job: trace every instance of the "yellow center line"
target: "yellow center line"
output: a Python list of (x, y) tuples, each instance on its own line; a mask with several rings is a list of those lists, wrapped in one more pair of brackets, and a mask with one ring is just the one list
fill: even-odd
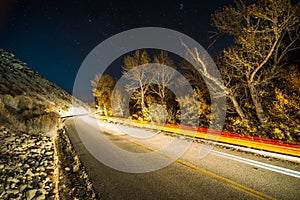
[(263, 199), (274, 200), (275, 198), (266, 194), (263, 193), (250, 188), (240, 184), (236, 182), (221, 176), (209, 171), (199, 167), (193, 164), (186, 161), (180, 159), (176, 159), (164, 153), (158, 151), (152, 148), (120, 135), (114, 135), (111, 131), (107, 130), (103, 130), (107, 133), (111, 134), (116, 137), (123, 139), (131, 143), (141, 147), (145, 149), (156, 153), (164, 157), (172, 160), (177, 163), (194, 170), (198, 172), (223, 183), (233, 188), (243, 192), (258, 199)]

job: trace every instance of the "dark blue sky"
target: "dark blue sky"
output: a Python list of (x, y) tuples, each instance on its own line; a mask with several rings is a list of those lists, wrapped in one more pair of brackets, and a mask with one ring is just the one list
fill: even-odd
[[(210, 25), (210, 15), (219, 8), (233, 2), (228, 0), (190, 1), (121, 1), (117, 2), (107, 1), (93, 1), (87, 0), (78, 1), (74, 0), (70, 1), (44, 0), (22, 0), (18, 1), (10, 0), (0, 0), (0, 48), (13, 53), (18, 58), (25, 62), (32, 68), (48, 79), (70, 92), (78, 69), (84, 59), (90, 51), (102, 41), (119, 32), (134, 28), (151, 26), (168, 28), (179, 31), (191, 37), (197, 41), (206, 49), (210, 43), (208, 39), (209, 33), (213, 29)], [(218, 46), (208, 50), (212, 55), (219, 51), (222, 45), (219, 40)], [(120, 70), (119, 66), (109, 70)]]

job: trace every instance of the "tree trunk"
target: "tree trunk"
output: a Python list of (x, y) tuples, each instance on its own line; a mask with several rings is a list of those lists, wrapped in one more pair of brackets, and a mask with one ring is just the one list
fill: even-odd
[(106, 117), (108, 114), (107, 109), (105, 105), (103, 105), (103, 112)]
[(229, 97), (232, 102), (235, 109), (239, 116), (242, 120), (248, 120), (242, 109), (239, 104), (237, 100), (234, 96), (230, 95), (229, 96)]
[(142, 116), (141, 116), (144, 121), (146, 118), (146, 113), (145, 98), (145, 92), (142, 88), (141, 93), (141, 108)]
[(268, 120), (265, 114), (259, 97), (258, 96), (256, 88), (251, 84), (249, 84), (249, 88), (251, 97), (255, 107), (256, 114), (260, 123), (263, 125), (265, 125), (268, 121)]

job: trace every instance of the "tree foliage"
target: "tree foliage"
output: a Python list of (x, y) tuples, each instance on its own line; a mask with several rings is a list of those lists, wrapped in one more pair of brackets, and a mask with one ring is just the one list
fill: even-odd
[(111, 99), (112, 93), (115, 83), (115, 82), (111, 76), (107, 74), (101, 76), (97, 74), (95, 75), (95, 79), (90, 81), (91, 85), (94, 87), (92, 91), (95, 98), (95, 102), (97, 107), (102, 114), (107, 115), (111, 114)]

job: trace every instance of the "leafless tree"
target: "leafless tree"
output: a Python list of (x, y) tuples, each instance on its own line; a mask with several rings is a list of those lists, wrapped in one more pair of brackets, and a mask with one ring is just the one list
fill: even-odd
[(216, 12), (213, 16), (212, 20), (213, 24), (218, 30), (219, 34), (226, 34), (234, 37), (235, 45), (224, 50), (224, 60), (226, 65), (234, 68), (245, 80), (253, 103), (255, 107), (256, 114), (261, 124), (265, 124), (269, 121), (264, 111), (259, 93), (259, 87), (263, 84), (265, 84), (275, 77), (279, 67), (284, 66), (284, 62), (289, 53), (298, 49), (297, 42), (299, 39), (299, 4), (293, 6), (289, 0), (261, 0), (256, 3), (248, 5), (242, 1), (236, 1), (236, 8), (228, 6)]
[(149, 75), (149, 71), (144, 67), (137, 67), (151, 62), (151, 58), (145, 50), (140, 51), (140, 50), (135, 51), (135, 52), (133, 56), (126, 56), (124, 59), (123, 73), (125, 78), (128, 80), (125, 87), (128, 93), (132, 94), (131, 97), (141, 109), (142, 115), (144, 115), (140, 117), (144, 118), (142, 119), (146, 118), (147, 113), (147, 109), (145, 103), (145, 99), (146, 95), (150, 88), (150, 85), (144, 83), (148, 83), (153, 77)]
[(154, 58), (154, 62), (159, 66), (153, 69), (153, 82), (156, 84), (152, 87), (151, 88), (151, 92), (159, 96), (161, 105), (166, 105), (167, 103), (167, 99), (170, 94), (170, 92), (167, 87), (168, 85), (173, 84), (171, 83), (176, 84), (174, 79), (175, 77), (175, 72), (169, 68), (167, 67), (170, 67), (174, 69), (176, 69), (176, 67), (173, 61), (169, 57), (167, 52), (165, 51), (161, 51), (159, 55), (155, 55)]

